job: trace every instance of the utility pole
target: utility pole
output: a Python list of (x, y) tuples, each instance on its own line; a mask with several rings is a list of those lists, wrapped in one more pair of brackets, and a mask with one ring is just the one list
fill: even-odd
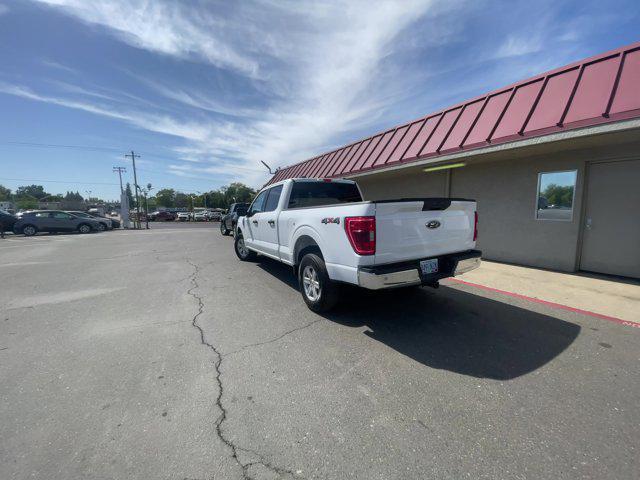
[(136, 221), (138, 225), (138, 228), (140, 228), (140, 206), (138, 189), (136, 168), (135, 161), (136, 158), (140, 158), (140, 155), (135, 154), (132, 149), (131, 154), (125, 154), (124, 157), (126, 158), (131, 157), (133, 166), (134, 182), (134, 186), (136, 198)]
[(122, 173), (125, 172), (126, 174), (126, 167), (119, 167), (121, 166), (115, 167), (114, 165), (113, 169), (113, 173), (118, 172), (119, 176), (120, 183), (121, 195), (124, 191), (123, 189), (122, 178)]

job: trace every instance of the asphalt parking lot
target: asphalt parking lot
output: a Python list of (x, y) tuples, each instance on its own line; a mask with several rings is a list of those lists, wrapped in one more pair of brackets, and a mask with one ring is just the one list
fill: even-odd
[(640, 390), (640, 330), (459, 284), (414, 292), (393, 291), (374, 293), (346, 290), (347, 300), (333, 313), (321, 317), (306, 309), (288, 268), (269, 260), (241, 264), (233, 254), (232, 237), (221, 237), (217, 224), (153, 224), (150, 231), (117, 231), (91, 235), (41, 235), (30, 238), (10, 236), (0, 242), (0, 392), (0, 479), (240, 479), (247, 478), (368, 479), (467, 478), (478, 479), (634, 479), (640, 470), (640, 415), (637, 407)]

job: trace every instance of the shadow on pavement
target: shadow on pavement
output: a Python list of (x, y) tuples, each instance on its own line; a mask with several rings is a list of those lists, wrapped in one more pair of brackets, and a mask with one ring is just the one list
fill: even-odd
[[(323, 315), (326, 319), (351, 327), (369, 327), (366, 335), (429, 367), (446, 370), (475, 377), (502, 380), (513, 379), (538, 369), (558, 356), (576, 339), (581, 329), (578, 325), (512, 305), (447, 287), (434, 290), (429, 288), (370, 291), (344, 285), (343, 299), (335, 310)], [(295, 290), (299, 289), (290, 267), (267, 259), (262, 259), (258, 266)]]

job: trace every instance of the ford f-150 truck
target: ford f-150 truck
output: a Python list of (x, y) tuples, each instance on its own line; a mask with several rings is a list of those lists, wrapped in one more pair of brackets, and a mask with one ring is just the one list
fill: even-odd
[(475, 249), (477, 233), (476, 201), (456, 198), (413, 198), (378, 201), (364, 201), (356, 183), (348, 180), (298, 178), (285, 180), (268, 186), (257, 195), (245, 215), (238, 219), (235, 235), (235, 251), (240, 260), (250, 261), (260, 254), (293, 266), (303, 299), (311, 310), (318, 312), (332, 308), (338, 300), (340, 281), (369, 289), (377, 289), (423, 285), (437, 287), (440, 279), (463, 273), (479, 267), (481, 252)]

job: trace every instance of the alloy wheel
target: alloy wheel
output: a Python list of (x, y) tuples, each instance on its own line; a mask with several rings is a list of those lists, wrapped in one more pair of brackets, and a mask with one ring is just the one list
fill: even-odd
[(303, 285), (305, 292), (305, 294), (309, 300), (315, 302), (320, 298), (321, 294), (321, 288), (319, 280), (318, 275), (315, 269), (312, 265), (307, 265), (304, 269), (302, 274), (303, 280)]
[(244, 257), (248, 256), (249, 252), (248, 248), (245, 245), (244, 241), (242, 237), (241, 236), (238, 240), (237, 245), (238, 251), (242, 257)]

